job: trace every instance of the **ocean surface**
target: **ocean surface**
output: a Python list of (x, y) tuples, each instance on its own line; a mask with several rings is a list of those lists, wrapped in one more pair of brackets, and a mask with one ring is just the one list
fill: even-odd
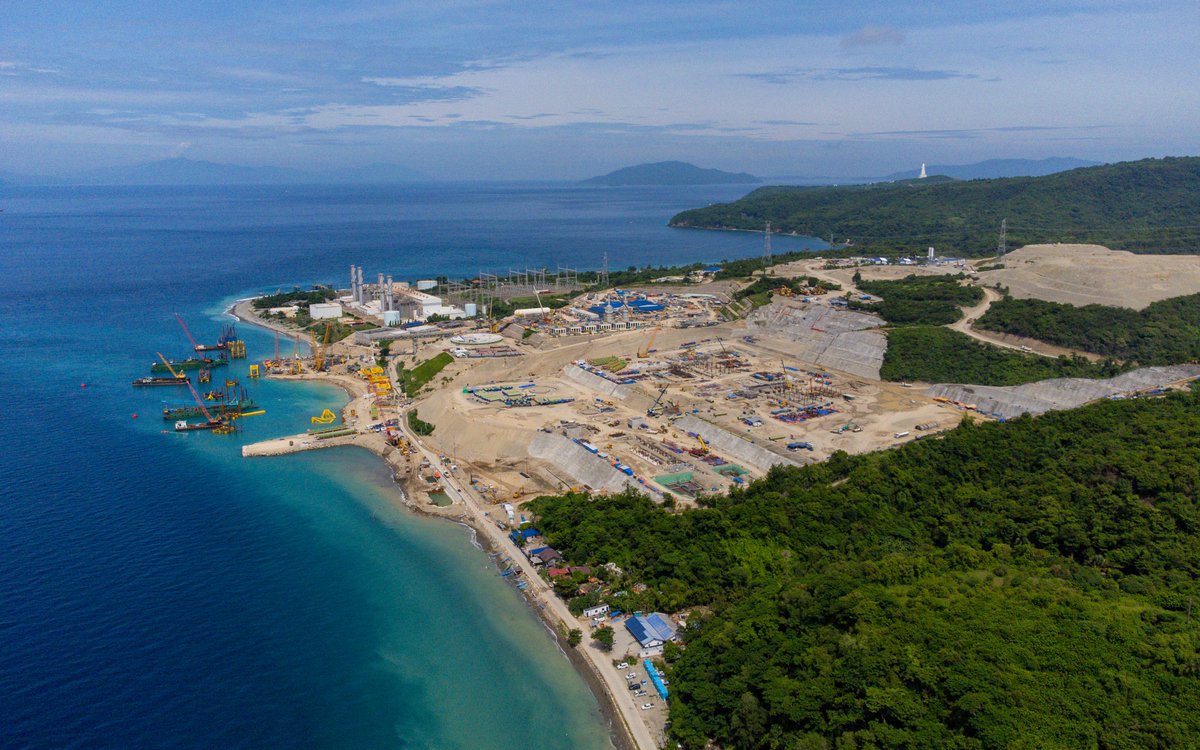
[[(745, 188), (585, 188), (565, 185), (467, 184), (401, 187), (0, 188), (0, 628), (0, 748), (606, 748), (611, 742), (597, 703), (539, 621), (462, 527), (396, 509), (398, 490), (382, 462), (366, 451), (344, 448), (274, 459), (241, 459), (241, 444), (304, 430), (311, 416), (346, 403), (345, 394), (331, 386), (254, 382), (249, 387), (267, 414), (245, 418), (241, 435), (174, 434), (160, 417), (162, 402), (187, 399), (176, 389), (132, 389), (156, 354), (184, 357), (189, 347), (172, 314), (181, 313), (199, 340), (215, 340), (229, 304), (239, 297), (319, 282), (344, 284), (350, 263), (405, 279), (547, 266), (597, 269), (607, 251), (611, 268), (752, 257), (762, 252), (761, 235), (667, 229), (665, 222), (677, 210), (740, 197)], [(271, 356), (272, 335), (242, 326), (250, 357), (214, 377), (244, 377), (246, 363)], [(776, 252), (819, 246), (819, 241), (775, 237)]]

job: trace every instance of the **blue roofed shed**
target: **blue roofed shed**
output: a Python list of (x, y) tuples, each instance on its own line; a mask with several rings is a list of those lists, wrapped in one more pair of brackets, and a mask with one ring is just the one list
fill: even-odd
[(638, 615), (625, 620), (625, 627), (638, 642), (644, 651), (660, 650), (666, 642), (675, 638), (676, 631), (668, 616), (662, 613), (655, 612), (647, 615)]

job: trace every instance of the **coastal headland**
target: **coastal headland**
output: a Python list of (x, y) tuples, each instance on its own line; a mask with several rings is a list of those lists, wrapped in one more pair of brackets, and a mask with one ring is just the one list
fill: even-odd
[[(450, 321), (410, 330), (375, 328), (291, 358), (263, 362), (266, 378), (335, 383), (350, 396), (340, 413), (295, 434), (243, 446), (243, 457), (266, 457), (337, 446), (361, 446), (386, 460), (401, 490), (396, 501), (414, 510), (468, 525), (556, 636), (603, 706), (619, 748), (662, 748), (667, 738), (666, 701), (631, 686), (628, 674), (647, 653), (615, 618), (575, 615), (555, 590), (554, 564), (540, 560), (521, 533), (531, 525), (521, 507), (533, 497), (579, 491), (602, 493), (633, 489), (672, 509), (695, 507), (705, 494), (722, 493), (765, 475), (775, 466), (804, 466), (841, 452), (865, 453), (937, 435), (965, 419), (993, 420), (1185, 386), (1200, 373), (1196, 366), (1135, 370), (1112, 380), (1050, 380), (1010, 389), (927, 382), (888, 382), (879, 375), (888, 347), (888, 321), (854, 301), (873, 297), (857, 287), (858, 280), (893, 280), (919, 275), (961, 278), (966, 285), (981, 284), (972, 262), (952, 259), (915, 268), (880, 265), (866, 259), (812, 259), (778, 266), (755, 282), (716, 281), (711, 276), (570, 293), (558, 308), (541, 307), (501, 320)], [(1065, 351), (1039, 342), (1019, 343), (970, 327), (1000, 295), (987, 288), (948, 328), (1022, 357), (1052, 359)], [(239, 319), (293, 337), (300, 329), (241, 300), (229, 311)], [(344, 317), (371, 319), (349, 292), (338, 293)], [(588, 635), (610, 623), (617, 635), (609, 652)], [(1041, 255), (1016, 255), (1025, 269)], [(584, 634), (574, 648), (567, 644), (573, 630)]]

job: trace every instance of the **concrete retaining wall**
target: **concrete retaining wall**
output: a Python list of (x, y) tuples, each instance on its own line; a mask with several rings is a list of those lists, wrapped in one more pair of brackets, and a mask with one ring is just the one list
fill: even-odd
[(1200, 365), (1181, 365), (1169, 367), (1152, 367), (1142, 368), (1108, 379), (1061, 378), (1044, 380), (1017, 386), (1000, 387), (956, 384), (937, 384), (928, 389), (928, 394), (978, 406), (978, 410), (1010, 418), (1026, 413), (1037, 415), (1051, 410), (1074, 408), (1095, 400), (1149, 390), (1182, 380), (1200, 376)]
[(768, 471), (771, 466), (778, 464), (801, 466), (802, 462), (775, 453), (744, 439), (729, 431), (691, 415), (685, 415), (674, 423), (677, 428), (698, 434), (718, 453), (726, 457), (730, 457), (762, 473)]
[(816, 305), (804, 309), (777, 302), (760, 309), (748, 318), (748, 326), (757, 332), (791, 341), (794, 346), (788, 353), (798, 359), (831, 369), (873, 379), (879, 379), (879, 372), (887, 345), (886, 335), (872, 329), (883, 325), (882, 319), (874, 315)]
[(580, 368), (572, 363), (564, 367), (564, 374), (569, 379), (601, 394), (617, 400), (624, 400), (632, 393), (628, 386), (617, 384)]
[(586, 485), (596, 491), (621, 492), (628, 484), (640, 489), (640, 485), (627, 476), (565, 436), (538, 431), (530, 444), (529, 450), (530, 455), (548, 462), (572, 478), (579, 484)]

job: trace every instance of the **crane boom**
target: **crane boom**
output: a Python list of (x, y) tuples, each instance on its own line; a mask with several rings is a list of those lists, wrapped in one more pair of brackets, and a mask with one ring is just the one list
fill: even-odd
[(177, 313), (174, 314), (179, 324), (192, 345), (195, 352), (205, 351), (196, 341), (185, 324), (181, 316)]
[(661, 323), (659, 323), (652, 332), (645, 345), (638, 353), (638, 357), (643, 359), (648, 357), (651, 348), (658, 333), (661, 329)]
[(203, 402), (198, 393), (189, 380), (186, 383), (196, 403), (208, 422), (211, 423), (215, 421), (211, 414), (204, 405)]
[(178, 378), (184, 377), (182, 372), (176, 372), (171, 366), (169, 362), (160, 352), (156, 352), (160, 359), (164, 364), (173, 377)]

